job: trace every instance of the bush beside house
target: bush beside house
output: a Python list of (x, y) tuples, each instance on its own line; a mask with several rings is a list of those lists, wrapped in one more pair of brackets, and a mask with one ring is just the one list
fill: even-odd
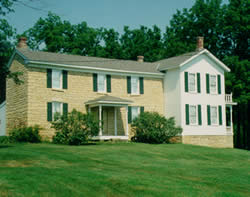
[(85, 114), (74, 109), (73, 110), (73, 111), (67, 115), (64, 115), (55, 117), (55, 121), (52, 122), (52, 126), (56, 131), (55, 137), (54, 135), (53, 138), (53, 143), (59, 144), (80, 145), (87, 143), (90, 138), (94, 136), (97, 136), (99, 131), (99, 122), (95, 119), (93, 115), (89, 113)]
[(170, 139), (171, 138), (178, 135), (182, 133), (182, 128), (178, 127), (175, 126), (175, 119), (172, 117), (168, 119), (156, 112), (145, 112), (140, 114), (137, 118), (135, 118), (132, 124), (132, 130), (134, 135), (135, 136), (131, 139), (136, 142), (151, 143), (159, 144), (160, 143), (168, 143)]
[(17, 127), (13, 129), (10, 131), (9, 140), (11, 142), (24, 142), (37, 143), (41, 142), (41, 137), (39, 133), (39, 131), (42, 129), (37, 125), (33, 126), (31, 126), (29, 127), (25, 126)]

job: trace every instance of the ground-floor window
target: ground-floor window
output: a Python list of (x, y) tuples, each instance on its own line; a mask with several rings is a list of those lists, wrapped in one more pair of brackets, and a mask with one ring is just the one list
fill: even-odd
[(218, 113), (217, 106), (211, 106), (211, 124), (213, 125), (217, 125), (218, 123)]
[(226, 126), (229, 127), (231, 126), (231, 114), (230, 107), (226, 107)]
[(62, 115), (62, 107), (63, 103), (59, 102), (52, 102), (52, 120), (54, 120), (56, 116), (61, 115)]
[(192, 105), (186, 104), (186, 125), (202, 125), (202, 109), (201, 105)]

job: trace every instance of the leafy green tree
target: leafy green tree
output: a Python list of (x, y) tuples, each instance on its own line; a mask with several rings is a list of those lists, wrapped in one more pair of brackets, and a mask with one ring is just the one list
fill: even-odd
[(125, 59), (136, 60), (138, 55), (142, 55), (144, 56), (144, 60), (149, 62), (156, 61), (162, 58), (163, 50), (162, 37), (160, 29), (156, 26), (155, 26), (151, 29), (144, 26), (142, 26), (138, 29), (130, 30), (128, 26), (124, 26), (124, 32), (120, 39), (122, 51), (122, 59)]
[(14, 11), (11, 7), (15, 1), (16, 0), (1, 0), (0, 3), (0, 54), (0, 103), (1, 103), (5, 100), (6, 78), (7, 77), (14, 78), (18, 83), (18, 77), (17, 73), (10, 73), (7, 66), (7, 63), (10, 57), (14, 47), (10, 41), (14, 37), (15, 33), (15, 29), (9, 25), (8, 21), (3, 17), (10, 12)]
[(221, 30), (223, 26), (223, 19), (225, 12), (226, 6), (222, 4), (222, 0), (196, 0), (195, 4), (189, 9), (183, 9), (182, 13), (179, 9), (176, 14), (174, 14), (170, 22), (170, 26), (166, 28), (166, 33), (164, 34), (165, 46), (165, 57), (169, 57), (178, 55), (187, 52), (195, 50), (196, 42), (195, 38), (198, 36), (203, 36), (205, 39), (205, 47), (214, 54), (219, 57), (220, 57), (221, 38), (223, 34)]

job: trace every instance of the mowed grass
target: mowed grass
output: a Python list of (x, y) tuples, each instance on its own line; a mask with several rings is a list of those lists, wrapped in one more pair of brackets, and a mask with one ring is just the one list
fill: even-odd
[(250, 196), (250, 152), (248, 151), (233, 149), (220, 149), (178, 144), (160, 145), (154, 145), (135, 143), (99, 143), (95, 145), (77, 146), (70, 146), (47, 144), (24, 144), (0, 145), (0, 197), (11, 196), (63, 196), (93, 196), (97, 197), (102, 196), (162, 196), (191, 196), (193, 197), (200, 196), (204, 197), (209, 196), (233, 196), (237, 197), (244, 196)]

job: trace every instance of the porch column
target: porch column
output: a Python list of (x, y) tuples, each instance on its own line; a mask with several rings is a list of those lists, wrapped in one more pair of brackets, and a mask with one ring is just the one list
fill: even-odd
[(117, 110), (115, 106), (114, 108), (114, 124), (115, 136), (117, 136)]
[(232, 113), (232, 105), (230, 105), (230, 124), (231, 128), (229, 129), (231, 129), (231, 133), (233, 133), (233, 126)]
[(88, 106), (88, 113), (91, 113), (91, 108), (92, 107)]
[(102, 136), (102, 105), (99, 105), (99, 136)]
[(126, 106), (126, 136), (128, 136), (128, 129), (129, 131), (128, 124), (128, 106)]

